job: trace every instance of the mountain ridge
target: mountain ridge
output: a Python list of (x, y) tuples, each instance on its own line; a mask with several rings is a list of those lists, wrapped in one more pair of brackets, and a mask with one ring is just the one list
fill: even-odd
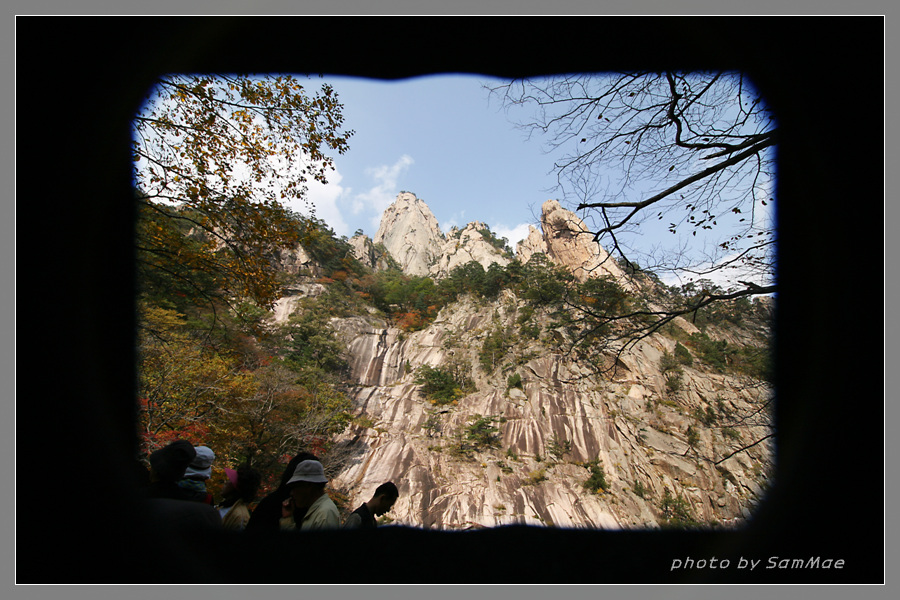
[(445, 278), (453, 268), (474, 260), (486, 268), (495, 263), (506, 267), (514, 258), (525, 264), (533, 254), (541, 253), (557, 264), (567, 267), (581, 282), (590, 276), (609, 275), (628, 284), (622, 270), (589, 232), (583, 221), (570, 211), (563, 208), (557, 200), (547, 200), (542, 206), (539, 229), (529, 225), (529, 236), (518, 242), (514, 253), (509, 249), (505, 238), (497, 238), (486, 224), (475, 220), (460, 228), (455, 226), (445, 235), (427, 204), (410, 192), (400, 192), (395, 201), (384, 211), (375, 238), (371, 238), (359, 232), (349, 240), (354, 249), (356, 258), (371, 268), (378, 270), (388, 268), (384, 262), (379, 266), (370, 248), (381, 246), (405, 274)]

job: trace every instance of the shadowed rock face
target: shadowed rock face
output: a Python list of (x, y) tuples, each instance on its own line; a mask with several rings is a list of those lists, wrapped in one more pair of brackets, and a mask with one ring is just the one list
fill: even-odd
[(376, 248), (375, 243), (367, 236), (363, 234), (358, 234), (348, 240), (355, 258), (368, 268), (378, 271), (388, 269), (390, 265), (389, 260), (385, 253)]
[(291, 250), (282, 252), (280, 258), (280, 268), (284, 273), (292, 275), (298, 275), (304, 273), (308, 273), (314, 276), (319, 275), (319, 266), (306, 251), (303, 247), (298, 245), (297, 247)]
[[(337, 320), (335, 324), (349, 342), (353, 375), (359, 385), (354, 394), (356, 409), (374, 421), (372, 428), (353, 427), (345, 433), (342, 443), (355, 439), (360, 452), (333, 484), (348, 491), (353, 505), (366, 501), (378, 484), (390, 480), (398, 484), (402, 496), (389, 515), (396, 523), (429, 528), (456, 529), (518, 523), (580, 528), (658, 527), (666, 488), (685, 502), (696, 521), (730, 525), (742, 522), (764, 491), (764, 472), (773, 455), (766, 443), (728, 459), (717, 468), (708, 457), (722, 458), (739, 443), (722, 435), (719, 429), (701, 426), (690, 412), (720, 399), (730, 412), (749, 414), (767, 397), (768, 389), (742, 386), (732, 378), (685, 369), (684, 387), (675, 400), (664, 393), (665, 379), (658, 366), (663, 350), (673, 351), (675, 342), (658, 336), (647, 340), (622, 360), (623, 367), (611, 378), (533, 342), (513, 351), (507, 372), (484, 373), (476, 356), (488, 328), (516, 317), (516, 299), (508, 293), (495, 303), (484, 305), (467, 299), (444, 309), (430, 328), (406, 335), (374, 319)], [(432, 405), (414, 382), (414, 370), (422, 365), (441, 366), (452, 362), (467, 365), (478, 390), (449, 405)], [(493, 417), (498, 441), (462, 455), (456, 450), (468, 426), (482, 416)], [(591, 474), (586, 463), (599, 459), (609, 490), (598, 495), (583, 488)], [(768, 431), (764, 424), (740, 429), (744, 440), (758, 439)], [(507, 377), (514, 371), (522, 377), (522, 388), (507, 389)], [(687, 426), (699, 431), (699, 439), (688, 445)], [(554, 456), (554, 442), (566, 444), (566, 450)]]

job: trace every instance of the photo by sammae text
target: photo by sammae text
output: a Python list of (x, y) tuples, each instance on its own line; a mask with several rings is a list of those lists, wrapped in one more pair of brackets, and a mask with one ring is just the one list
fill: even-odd
[(845, 565), (845, 560), (828, 557), (814, 556), (802, 558), (773, 556), (766, 559), (746, 558), (742, 556), (736, 560), (732, 560), (725, 558), (714, 557), (696, 559), (691, 557), (673, 558), (669, 571), (684, 570), (723, 569), (757, 570), (780, 569), (787, 570), (794, 569), (798, 570), (811, 569), (843, 569)]

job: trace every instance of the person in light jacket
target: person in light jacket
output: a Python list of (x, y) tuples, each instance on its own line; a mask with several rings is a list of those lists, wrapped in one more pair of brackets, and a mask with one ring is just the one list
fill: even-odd
[(278, 487), (259, 501), (252, 513), (247, 526), (248, 531), (266, 530), (271, 531), (278, 531), (281, 527), (282, 518), (286, 520), (284, 524), (289, 525), (292, 519), (297, 523), (302, 522), (305, 511), (294, 510), (289, 489), (287, 483), (293, 476), (298, 464), (305, 460), (319, 460), (316, 456), (307, 452), (301, 452), (293, 457), (284, 470)]
[(225, 529), (241, 531), (245, 528), (250, 519), (251, 513), (249, 505), (255, 498), (261, 479), (260, 474), (254, 469), (243, 466), (236, 469), (225, 468), (226, 481), (222, 489), (223, 502), (218, 507), (222, 520), (222, 524)]
[(300, 523), (291, 522), (282, 526), (286, 529), (312, 530), (321, 529), (336, 529), (342, 527), (338, 509), (325, 491), (325, 487), (328, 481), (324, 474), (323, 465), (317, 460), (306, 460), (299, 463), (296, 468), (293, 476), (287, 483), (291, 496), (291, 503), (294, 509), (306, 509), (304, 517)]

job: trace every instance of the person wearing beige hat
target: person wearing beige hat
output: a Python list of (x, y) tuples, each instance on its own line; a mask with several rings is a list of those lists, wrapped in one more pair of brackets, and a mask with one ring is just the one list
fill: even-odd
[(317, 456), (305, 451), (301, 451), (290, 460), (283, 470), (278, 487), (260, 500), (256, 507), (252, 512), (250, 519), (247, 524), (247, 530), (260, 531), (258, 530), (278, 531), (281, 527), (282, 518), (289, 524), (293, 522), (301, 522), (306, 511), (294, 510), (287, 482), (293, 477), (297, 464), (305, 460), (318, 460)]
[(282, 526), (286, 529), (312, 530), (319, 529), (336, 529), (342, 527), (339, 512), (336, 506), (325, 491), (325, 486), (328, 481), (324, 474), (324, 469), (321, 463), (315, 460), (306, 460), (299, 463), (287, 485), (290, 491), (291, 499), (294, 508), (306, 509), (302, 522), (298, 524), (291, 522)]

